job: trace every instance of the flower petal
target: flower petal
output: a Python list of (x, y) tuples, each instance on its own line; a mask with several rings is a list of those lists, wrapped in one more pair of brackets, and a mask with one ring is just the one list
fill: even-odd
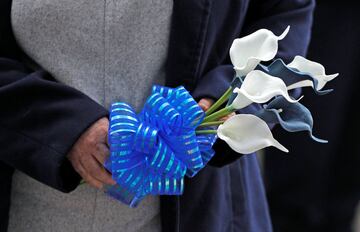
[(223, 140), (235, 151), (242, 154), (249, 154), (269, 146), (273, 146), (285, 152), (288, 152), (288, 150), (276, 140), (273, 137), (271, 132), (269, 128), (265, 122), (259, 118), (253, 115), (249, 114), (238, 114), (225, 121), (224, 124), (220, 125), (217, 131), (218, 137)]
[(229, 98), (227, 102), (227, 106), (231, 105), (234, 100), (237, 96), (238, 94), (234, 92), (235, 87), (236, 88), (240, 88), (243, 82), (243, 79), (240, 77), (235, 77), (231, 83), (232, 93)]
[(274, 58), (278, 50), (278, 41), (283, 39), (287, 34), (291, 26), (288, 26), (283, 33), (279, 36), (274, 35), (273, 32), (266, 29), (261, 29), (247, 36), (237, 39), (235, 39), (230, 49), (230, 58), (238, 77), (244, 76), (254, 69), (261, 61), (268, 61)]
[(255, 69), (260, 70), (272, 76), (275, 76), (283, 80), (286, 85), (288, 90), (289, 90), (302, 87), (312, 87), (315, 93), (319, 95), (323, 95), (333, 91), (331, 90), (333, 89), (323, 90), (318, 90), (313, 86), (318, 86), (318, 80), (313, 77), (307, 73), (301, 72), (293, 68), (288, 67), (281, 59), (277, 59), (273, 62), (268, 66), (267, 66), (260, 64)]
[(258, 103), (264, 103), (268, 101), (272, 98), (279, 95), (285, 96), (283, 97), (290, 102), (296, 102), (301, 99), (294, 100), (290, 97), (287, 91), (287, 88), (285, 84), (281, 79), (277, 77), (271, 76), (263, 72), (258, 70), (254, 70), (249, 73), (245, 78), (243, 83), (240, 88), (235, 88), (233, 92), (238, 94), (231, 105), (233, 108), (238, 109), (244, 108), (253, 102)]
[(312, 135), (313, 123), (313, 119), (311, 113), (305, 106), (298, 102), (294, 103), (290, 103), (284, 99), (281, 95), (273, 100), (263, 109), (254, 114), (266, 122), (271, 123), (280, 124), (282, 128), (289, 132), (307, 131), (312, 139), (320, 143), (327, 143), (327, 141), (320, 139)]
[[(332, 80), (338, 76), (338, 73), (329, 75), (326, 75), (324, 66), (319, 63), (312, 61), (309, 60), (301, 56), (296, 56), (293, 61), (289, 64), (287, 66), (291, 68), (295, 69), (301, 72), (308, 73), (318, 81), (316, 88), (316, 90), (320, 90), (324, 87), (327, 82)], [(303, 82), (303, 86), (308, 86), (304, 84), (311, 84), (309, 83), (304, 83)], [(294, 86), (297, 87), (299, 86)]]

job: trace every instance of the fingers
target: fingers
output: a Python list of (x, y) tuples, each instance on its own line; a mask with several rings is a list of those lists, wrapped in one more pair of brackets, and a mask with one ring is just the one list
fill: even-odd
[[(99, 188), (102, 188), (104, 184), (107, 185), (113, 185), (117, 183), (112, 179), (112, 178), (110, 173), (105, 170), (101, 163), (99, 163), (95, 156), (91, 155), (87, 155), (89, 156), (83, 157), (79, 160), (81, 164), (84, 169), (86, 175), (91, 177), (91, 179), (94, 179), (101, 183), (101, 187)], [(93, 186), (96, 187), (98, 186)]]
[(100, 189), (106, 184), (114, 185), (115, 181), (111, 179), (111, 175), (103, 166), (106, 160), (109, 155), (109, 150), (106, 144), (107, 140), (107, 136), (109, 124), (109, 120), (105, 117), (100, 119), (94, 123), (81, 135), (73, 146), (67, 156), (76, 171), (81, 175), (83, 179), (91, 185), (95, 187)]
[(110, 147), (109, 139), (109, 135), (110, 134), (106, 133), (106, 137), (105, 140), (107, 147)]
[[(198, 105), (204, 110), (202, 111), (207, 111), (213, 104), (214, 102), (215, 101), (209, 98), (202, 98), (198, 103)], [(226, 116), (221, 118), (220, 121), (225, 121), (231, 117), (235, 115), (235, 113), (232, 113)]]
[(237, 114), (234, 112), (232, 113), (231, 113), (228, 115), (221, 118), (220, 117), (220, 121), (225, 121), (229, 119), (231, 117)]
[(202, 98), (198, 103), (198, 104), (202, 109), (204, 111), (208, 110), (214, 102), (212, 99), (208, 98)]
[(98, 189), (102, 189), (103, 185), (100, 181), (94, 178), (90, 175), (88, 173), (82, 165), (79, 160), (71, 160), (74, 168), (85, 181), (90, 185)]
[(99, 163), (100, 162), (103, 166), (104, 165), (109, 156), (110, 151), (109, 150), (108, 146), (102, 143), (97, 143), (95, 147), (95, 157)]

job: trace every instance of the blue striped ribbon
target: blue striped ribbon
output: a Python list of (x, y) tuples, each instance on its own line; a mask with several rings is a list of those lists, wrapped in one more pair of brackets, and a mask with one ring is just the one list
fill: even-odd
[(141, 112), (137, 115), (130, 105), (120, 102), (112, 104), (110, 115), (109, 141), (110, 147), (110, 156), (105, 165), (112, 175), (117, 184), (113, 186), (107, 186), (105, 190), (111, 196), (134, 208), (146, 195), (181, 195), (184, 188), (184, 176), (192, 177), (205, 166), (214, 154), (212, 147), (216, 139), (216, 135), (195, 135), (195, 129), (204, 119), (205, 114), (185, 88), (181, 86), (174, 89), (161, 86), (153, 86), (152, 93), (148, 98)]

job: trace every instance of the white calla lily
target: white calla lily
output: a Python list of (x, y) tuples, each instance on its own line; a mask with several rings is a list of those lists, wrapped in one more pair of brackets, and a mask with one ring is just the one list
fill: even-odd
[(274, 58), (278, 50), (278, 41), (283, 39), (287, 34), (289, 32), (290, 26), (288, 26), (283, 33), (279, 36), (274, 35), (270, 30), (265, 29), (261, 29), (251, 34), (241, 38), (234, 40), (230, 49), (230, 58), (238, 77), (244, 76), (254, 69), (262, 61), (268, 61)]
[(256, 116), (249, 114), (239, 114), (230, 118), (224, 122), (224, 124), (220, 125), (217, 131), (218, 137), (223, 140), (235, 151), (242, 154), (249, 154), (269, 146), (273, 146), (284, 152), (288, 152), (289, 151), (274, 138), (267, 124), (261, 119)]
[(269, 75), (259, 70), (254, 70), (249, 73), (245, 78), (243, 83), (240, 88), (236, 88), (232, 91), (238, 94), (230, 106), (235, 109), (241, 109), (249, 105), (254, 102), (257, 103), (264, 103), (268, 101), (272, 98), (276, 96), (281, 95), (290, 102), (297, 102), (298, 100), (291, 99), (288, 93), (286, 84), (280, 78)]
[[(316, 90), (320, 90), (324, 87), (327, 82), (332, 80), (338, 76), (338, 73), (329, 75), (326, 75), (324, 66), (319, 63), (309, 60), (301, 56), (296, 56), (293, 61), (289, 64), (287, 65), (289, 68), (293, 68), (301, 72), (308, 73), (318, 81), (318, 85), (316, 86)], [(308, 80), (304, 80), (293, 84), (289, 86), (288, 87), (289, 91), (291, 89), (302, 87), (306, 87), (308, 86), (313, 87), (313, 82)]]

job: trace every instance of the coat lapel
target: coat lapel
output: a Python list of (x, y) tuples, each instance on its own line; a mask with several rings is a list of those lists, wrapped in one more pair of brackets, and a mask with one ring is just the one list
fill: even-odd
[[(211, 7), (212, 0), (174, 0), (173, 12), (172, 19), (168, 53), (168, 57), (166, 65), (166, 86), (175, 87), (182, 85), (190, 91), (194, 88), (198, 74), (201, 61), (202, 52), (204, 47)], [(162, 231), (170, 231), (179, 232), (180, 222), (180, 205), (178, 196), (161, 196), (161, 209)]]
[(166, 85), (168, 86), (175, 87), (181, 85), (185, 86), (190, 92), (194, 87), (199, 74), (198, 74), (202, 56), (202, 52), (204, 47), (212, 2), (214, 0), (174, 0), (174, 4), (171, 29), (167, 64), (166, 65)]

